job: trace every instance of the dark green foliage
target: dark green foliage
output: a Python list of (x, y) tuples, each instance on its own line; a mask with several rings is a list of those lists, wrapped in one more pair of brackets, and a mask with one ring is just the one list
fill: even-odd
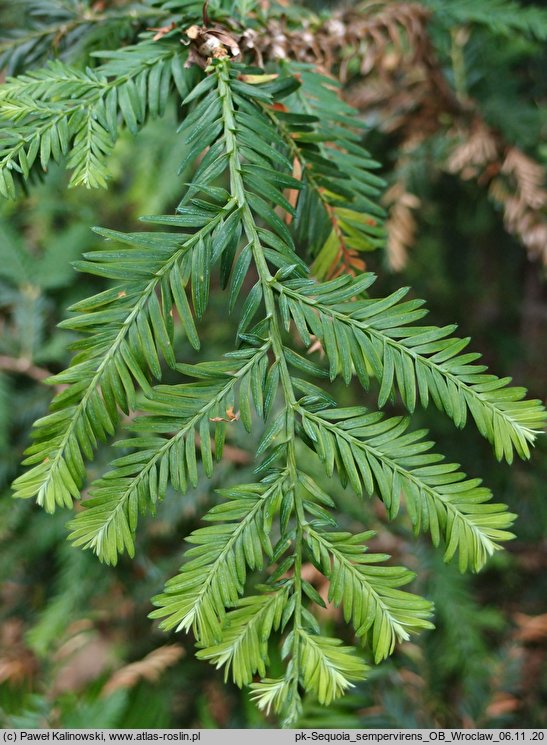
[(486, 26), (492, 31), (500, 34), (509, 35), (513, 32), (520, 32), (539, 39), (547, 39), (547, 11), (538, 7), (524, 7), (520, 4), (511, 0), (485, 0), (480, 3), (475, 3), (470, 0), (455, 0), (451, 3), (444, 0), (425, 0), (424, 4), (439, 13), (439, 19), (444, 25), (449, 26), (456, 24), (474, 24)]

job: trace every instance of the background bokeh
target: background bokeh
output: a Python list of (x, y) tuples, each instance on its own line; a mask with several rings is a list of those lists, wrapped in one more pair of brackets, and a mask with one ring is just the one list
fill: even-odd
[[(76, 273), (70, 263), (99, 244), (91, 225), (136, 231), (138, 215), (172, 211), (184, 181), (173, 166), (183, 157), (176, 132), (178, 113), (174, 104), (162, 120), (149, 123), (137, 137), (119, 141), (111, 162), (112, 179), (108, 193), (66, 189), (67, 177), (57, 166), (13, 203), (0, 203), (0, 724), (5, 727), (256, 727), (276, 725), (260, 715), (248, 698), (211, 667), (194, 659), (191, 639), (162, 633), (148, 617), (150, 598), (178, 568), (184, 537), (199, 524), (200, 514), (216, 499), (214, 489), (233, 480), (250, 481), (253, 466), (244, 436), (234, 430), (225, 457), (211, 482), (203, 478), (185, 497), (170, 492), (154, 517), (142, 521), (135, 561), (124, 558), (116, 568), (101, 566), (93, 556), (70, 547), (66, 540), (67, 511), (46, 515), (29, 502), (11, 500), (9, 485), (15, 475), (34, 420), (45, 413), (52, 392), (43, 379), (67, 366), (72, 333), (55, 328), (69, 305), (107, 286), (103, 280)], [(307, 702), (301, 726), (356, 727), (537, 727), (546, 725), (544, 652), (547, 635), (545, 530), (547, 509), (547, 442), (541, 438), (531, 463), (497, 464), (488, 444), (470, 427), (459, 433), (433, 408), (418, 414), (416, 425), (429, 427), (442, 452), (485, 480), (518, 516), (515, 539), (478, 576), (460, 575), (455, 566), (445, 566), (426, 538), (415, 539), (404, 520), (387, 526), (378, 504), (359, 501), (332, 483), (350, 529), (376, 528), (376, 546), (417, 572), (416, 588), (436, 602), (436, 629), (404, 644), (346, 698), (326, 709)], [(350, 64), (346, 77), (346, 98), (358, 106), (367, 125), (366, 143), (391, 187), (391, 249), (366, 256), (367, 268), (380, 275), (373, 292), (380, 296), (408, 283), (415, 297), (426, 297), (435, 325), (457, 322), (498, 375), (511, 375), (535, 397), (546, 398), (547, 312), (544, 264), (519, 230), (508, 230), (500, 200), (494, 199), (473, 152), (468, 153), (468, 170), (454, 161), (456, 147), (473, 146), (473, 116), (467, 130), (442, 122), (417, 139), (396, 119), (398, 102), (379, 90), (377, 77)], [(464, 106), (472, 101), (489, 132), (536, 167), (546, 162), (545, 47), (527, 33), (502, 33), (486, 24), (441, 19), (429, 27), (444, 78)], [(238, 317), (227, 317), (221, 290), (216, 288), (201, 332), (207, 359), (218, 358), (232, 344)], [(391, 85), (406, 86), (412, 67), (387, 59)], [(347, 635), (340, 615), (331, 609), (323, 613), (322, 622)], [(342, 404), (364, 398), (357, 386), (336, 390)], [(106, 469), (107, 454), (100, 450), (90, 469), (90, 481)], [(181, 342), (178, 358), (197, 362), (196, 352)], [(5, 23), (16, 22), (7, 5), (2, 11)], [(536, 169), (531, 185), (541, 197)]]

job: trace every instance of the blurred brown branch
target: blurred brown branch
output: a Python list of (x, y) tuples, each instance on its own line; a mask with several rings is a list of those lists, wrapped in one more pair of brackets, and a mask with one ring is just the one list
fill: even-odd
[(182, 646), (178, 644), (161, 646), (148, 654), (143, 659), (127, 665), (116, 671), (107, 682), (101, 692), (101, 696), (108, 696), (118, 689), (134, 687), (139, 681), (157, 682), (164, 671), (178, 662), (184, 654)]
[(4, 355), (0, 355), (0, 371), (19, 373), (27, 376), (38, 382), (44, 382), (47, 378), (51, 377), (53, 373), (46, 369), (35, 365), (29, 360), (25, 358), (17, 358)]

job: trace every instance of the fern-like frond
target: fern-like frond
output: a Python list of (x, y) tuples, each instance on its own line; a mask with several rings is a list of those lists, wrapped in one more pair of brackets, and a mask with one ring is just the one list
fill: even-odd
[[(214, 216), (197, 208), (188, 209), (178, 220), (181, 227), (203, 226), (193, 234), (159, 233), (120, 234), (113, 231), (98, 231), (104, 236), (123, 243), (119, 249), (95, 251), (77, 266), (91, 273), (121, 281), (117, 286), (75, 305), (72, 309), (80, 314), (63, 322), (63, 326), (91, 335), (73, 346), (79, 351), (69, 369), (53, 378), (52, 382), (69, 385), (53, 401), (50, 414), (36, 423), (35, 444), (28, 449), (25, 463), (34, 467), (14, 482), (16, 497), (36, 497), (39, 504), (52, 512), (56, 506), (71, 506), (73, 498), (78, 497), (85, 473), (84, 457), (91, 458), (98, 442), (112, 434), (117, 423), (120, 409), (126, 412), (135, 407), (135, 385), (149, 390), (149, 376), (161, 377), (160, 353), (172, 367), (176, 364), (173, 349), (173, 320), (168, 311), (176, 307), (190, 343), (199, 348), (199, 340), (184, 288), (194, 267), (199, 267), (210, 246), (204, 241), (234, 205), (229, 203)], [(196, 269), (193, 280), (198, 277), (198, 287), (194, 289), (194, 309), (199, 317), (203, 311), (209, 288)], [(161, 290), (161, 303), (156, 293)]]
[(327, 705), (345, 693), (347, 689), (353, 687), (353, 681), (359, 681), (364, 679), (368, 668), (352, 647), (344, 646), (339, 639), (323, 636), (313, 635), (301, 629), (300, 634), (301, 638), (300, 649), (303, 683), (306, 689), (314, 693), (321, 704)]
[[(35, 67), (54, 57), (68, 61), (80, 57), (102, 43), (107, 46), (118, 45), (136, 36), (137, 32), (144, 24), (155, 25), (160, 18), (167, 16), (167, 10), (136, 2), (121, 7), (101, 8), (89, 0), (82, 2), (61, 2), (57, 0), (17, 0), (10, 3), (11, 8), (4, 10), (6, 22), (0, 36), (0, 70), (6, 69), (8, 75)], [(26, 19), (24, 27), (17, 27), (22, 18)], [(9, 24), (9, 11), (14, 21)]]
[[(180, 492), (184, 493), (189, 486), (196, 486), (198, 481), (196, 449), (200, 451), (205, 474), (210, 477), (213, 471), (213, 456), (218, 462), (222, 457), (226, 429), (227, 413), (235, 408), (234, 390), (242, 381), (255, 375), (269, 348), (266, 344), (261, 349), (238, 353), (237, 357), (220, 363), (204, 363), (193, 366), (178, 366), (179, 371), (196, 379), (191, 383), (174, 386), (159, 386), (149, 391), (139, 409), (150, 415), (137, 418), (128, 428), (137, 432), (137, 437), (115, 443), (120, 446), (139, 449), (112, 462), (113, 469), (92, 485), (90, 490), (91, 498), (83, 503), (84, 508), (71, 523), (72, 532), (69, 537), (78, 546), (92, 549), (100, 559), (110, 564), (116, 564), (118, 556), (123, 550), (134, 556), (134, 538), (139, 514), (154, 511), (157, 501), (163, 499), (169, 481)], [(214, 427), (214, 453), (211, 439), (211, 427)]]
[[(390, 556), (367, 554), (365, 543), (373, 534), (337, 532), (333, 498), (305, 471), (305, 460), (314, 450), (327, 472), (359, 494), (376, 492), (394, 519), (402, 500), (415, 530), (429, 530), (435, 545), (444, 540), (446, 560), (458, 552), (460, 568), (479, 569), (508, 533), (513, 516), (501, 505), (490, 503), (491, 492), (433, 453), (423, 431), (409, 432), (406, 418), (388, 418), (359, 406), (342, 408), (308, 377), (378, 382), (380, 408), (399, 394), (409, 412), (431, 400), (462, 428), (470, 411), (481, 433), (493, 444), (497, 458), (526, 457), (545, 416), (540, 401), (524, 401), (525, 390), (487, 373), (477, 354), (465, 352), (469, 340), (450, 337), (456, 327), (415, 326), (426, 313), (420, 300), (405, 300), (406, 288), (380, 300), (367, 297), (374, 275), (346, 276), (364, 268), (356, 252), (373, 249), (383, 241), (382, 211), (377, 202), (383, 182), (371, 172), (378, 166), (361, 146), (361, 132), (352, 109), (341, 104), (332, 81), (307, 67), (276, 59), (268, 71), (232, 62), (238, 48), (244, 61), (252, 45), (222, 7), (203, 12), (203, 25), (188, 29), (188, 49), (181, 50), (176, 27), (159, 29), (157, 42), (149, 40), (106, 55), (106, 63), (86, 71), (60, 63), (10, 80), (0, 91), (1, 139), (0, 192), (14, 194), (17, 179), (65, 157), (73, 170), (72, 183), (98, 187), (107, 181), (107, 160), (121, 126), (135, 133), (148, 117), (160, 116), (174, 87), (182, 99), (180, 142), (185, 154), (178, 171), (192, 171), (174, 214), (145, 218), (165, 232), (121, 233), (99, 230), (112, 243), (84, 256), (76, 268), (115, 282), (107, 291), (76, 304), (63, 326), (82, 334), (71, 366), (51, 380), (66, 387), (55, 398), (49, 415), (39, 421), (26, 463), (33, 467), (14, 483), (18, 497), (33, 497), (49, 511), (78, 497), (97, 444), (114, 433), (121, 412), (141, 412), (124, 425), (133, 436), (116, 443), (127, 450), (90, 489), (91, 497), (71, 523), (71, 540), (113, 565), (123, 551), (133, 555), (139, 513), (151, 513), (170, 487), (182, 492), (198, 483), (199, 467), (210, 477), (230, 426), (252, 430), (257, 415), (265, 423), (256, 444), (256, 482), (219, 490), (224, 500), (205, 515), (206, 526), (192, 532), (179, 574), (167, 582), (151, 616), (165, 629), (192, 630), (203, 658), (224, 669), (237, 685), (246, 685), (259, 673), (252, 695), (262, 709), (280, 711), (287, 725), (298, 721), (303, 688), (327, 705), (367, 673), (358, 651), (322, 634), (312, 608), (325, 603), (315, 587), (303, 577), (308, 558), (329, 582), (329, 595), (379, 662), (412, 633), (430, 627), (431, 603), (403, 589), (414, 577), (405, 567), (384, 565)], [(179, 327), (194, 348), (200, 348), (195, 321), (205, 315), (216, 264), (228, 311), (238, 310), (237, 348), (218, 361), (187, 365), (175, 350)], [(294, 329), (306, 347), (321, 345), (326, 357), (325, 367), (292, 349), (289, 333)], [(282, 636), (279, 678), (267, 678), (270, 638)], [(165, 9), (191, 15), (202, 10), (196, 0), (173, 0)], [(244, 598), (249, 573), (258, 573), (271, 566), (266, 583)], [(315, 277), (335, 276), (327, 282), (310, 279), (304, 252), (315, 257)], [(173, 384), (151, 385), (161, 379), (163, 362), (170, 366)]]
[(393, 653), (396, 641), (409, 640), (409, 634), (433, 627), (427, 619), (431, 616), (432, 606), (429, 601), (398, 588), (411, 582), (415, 575), (404, 567), (377, 566), (390, 559), (388, 555), (367, 553), (366, 543), (375, 533), (369, 532), (358, 534), (327, 532), (309, 525), (306, 530), (306, 540), (317, 566), (329, 580), (329, 601), (337, 606), (343, 605), (345, 620), (352, 622), (358, 636), (369, 641), (376, 663)]
[(398, 515), (402, 495), (415, 530), (430, 530), (435, 546), (439, 544), (441, 537), (446, 541), (445, 559), (450, 559), (458, 550), (460, 568), (464, 571), (469, 565), (476, 571), (482, 567), (488, 558), (500, 546), (496, 543), (514, 537), (507, 531), (515, 517), (504, 504), (491, 504), (491, 491), (482, 486), (480, 479), (467, 480), (457, 464), (442, 463), (443, 457), (429, 452), (433, 443), (423, 439), (425, 431), (407, 432), (408, 420), (400, 417), (384, 419), (381, 413), (355, 408), (348, 409), (330, 409), (314, 413), (302, 409), (302, 424), (330, 475), (336, 466), (343, 480), (350, 483), (356, 493), (361, 494), (365, 490), (371, 495), (375, 489), (386, 505), (390, 519)]
[(212, 508), (204, 518), (217, 524), (196, 530), (187, 538), (188, 542), (196, 545), (185, 553), (189, 561), (182, 566), (180, 573), (167, 582), (163, 593), (153, 600), (158, 609), (152, 612), (151, 617), (164, 619), (161, 623), (162, 628), (192, 629), (198, 641), (206, 645), (220, 644), (222, 637), (222, 623), (225, 617), (225, 607), (234, 605), (243, 591), (248, 567), (253, 570), (263, 568), (264, 553), (270, 557), (273, 553), (268, 534), (270, 524), (266, 512), (275, 512), (282, 497), (282, 489), (286, 474), (282, 472), (262, 482), (219, 490), (219, 494), (230, 501)]
[(72, 170), (71, 185), (76, 186), (81, 185), (91, 188), (105, 187), (108, 176), (107, 163), (113, 148), (113, 141), (105, 127), (95, 118), (92, 111), (88, 110), (80, 115), (85, 120), (74, 128), (76, 132), (67, 165)]
[(320, 75), (308, 66), (285, 63), (284, 67), (301, 81), (301, 87), (290, 97), (291, 111), (268, 110), (268, 114), (281, 133), (303, 183), (303, 188), (298, 198), (292, 229), (296, 241), (306, 247), (315, 258), (312, 268), (313, 274), (320, 279), (347, 271), (358, 274), (365, 267), (357, 253), (374, 250), (384, 244), (383, 211), (378, 202), (384, 182), (372, 172), (380, 166), (360, 144), (363, 132), (358, 117), (358, 112), (339, 98), (339, 83), (333, 79)]
[(237, 601), (235, 608), (226, 614), (223, 626), (222, 641), (217, 645), (198, 651), (197, 657), (211, 662), (218, 668), (225, 666), (225, 677), (227, 681), (231, 669), (233, 681), (240, 687), (251, 683), (255, 674), (265, 677), (268, 661), (268, 642), (272, 631), (280, 628), (287, 603), (290, 584), (286, 584), (276, 591), (245, 597)]
[(369, 375), (375, 376), (381, 382), (378, 404), (382, 408), (397, 389), (406, 408), (412, 413), (418, 398), (425, 408), (430, 400), (450, 417), (459, 428), (464, 428), (469, 410), (481, 434), (493, 444), (497, 458), (512, 461), (514, 449), (521, 458), (529, 458), (531, 445), (545, 423), (545, 409), (539, 400), (523, 400), (527, 391), (521, 387), (509, 387), (510, 378), (499, 378), (486, 372), (486, 366), (474, 364), (481, 356), (477, 353), (462, 353), (470, 341), (449, 336), (457, 327), (412, 326), (413, 322), (422, 318), (426, 313), (421, 300), (401, 301), (409, 291), (404, 287), (385, 299), (359, 299), (360, 295), (374, 282), (374, 276), (369, 274), (353, 280), (347, 276), (321, 285), (311, 280), (292, 280), (276, 284), (286, 327), (292, 319), (305, 345), (310, 345), (312, 334), (321, 341), (329, 359), (331, 380), (340, 373), (348, 383), (354, 371), (365, 388), (369, 388)]
[(46, 172), (51, 158), (58, 162), (68, 154), (68, 167), (72, 169), (71, 186), (104, 187), (108, 174), (108, 157), (119, 135), (120, 126), (125, 126), (133, 133), (137, 132), (148, 116), (153, 118), (162, 115), (174, 84), (183, 97), (188, 91), (194, 73), (183, 68), (184, 58), (173, 44), (148, 42), (107, 54), (109, 60), (94, 70), (82, 71), (58, 61), (50, 63), (46, 68), (9, 79), (0, 90), (0, 121), (7, 122), (0, 129), (0, 194), (14, 198), (16, 179), (28, 180), (31, 172), (40, 166)]
[[(300, 663), (302, 670), (302, 682), (306, 689), (314, 693), (320, 703), (327, 705), (353, 687), (353, 681), (359, 681), (365, 678), (368, 668), (356, 653), (354, 648), (343, 645), (339, 639), (316, 635), (303, 630), (299, 631)], [(277, 713), (294, 710), (297, 715), (300, 711), (299, 702), (294, 701), (294, 694), (290, 686), (290, 680), (286, 678), (266, 679), (251, 685), (251, 697), (257, 704), (259, 708), (269, 713), (272, 708)], [(293, 718), (285, 722), (289, 723), (295, 719)]]
[(273, 711), (280, 714), (287, 706), (290, 702), (291, 692), (290, 680), (284, 677), (274, 679), (268, 678), (256, 683), (250, 684), (251, 694), (251, 699), (255, 701), (259, 709), (269, 714), (273, 706)]

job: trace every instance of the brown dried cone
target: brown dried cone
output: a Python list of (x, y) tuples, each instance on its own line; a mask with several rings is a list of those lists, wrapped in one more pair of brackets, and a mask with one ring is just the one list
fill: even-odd
[(186, 64), (187, 68), (195, 63), (204, 70), (215, 59), (222, 59), (227, 57), (238, 58), (241, 52), (238, 40), (224, 28), (216, 25), (210, 26), (205, 4), (204, 9), (204, 26), (193, 25), (186, 30), (186, 35), (189, 39), (190, 49)]

